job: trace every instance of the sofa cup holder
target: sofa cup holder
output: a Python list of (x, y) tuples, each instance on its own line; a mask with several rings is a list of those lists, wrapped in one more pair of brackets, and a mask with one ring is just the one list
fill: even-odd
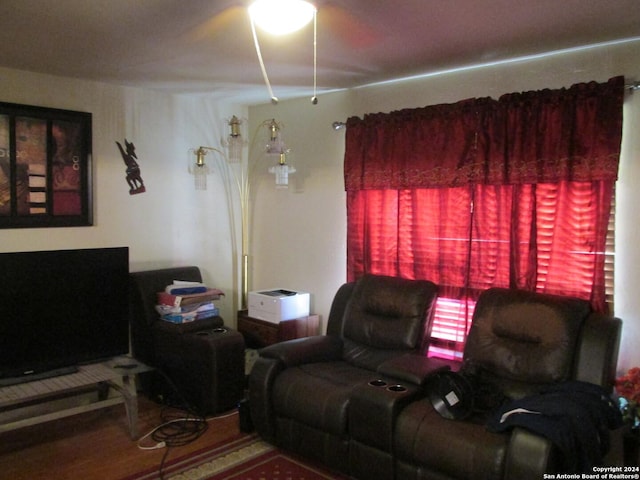
[(227, 331), (228, 330), (224, 327), (219, 327), (211, 329), (207, 330), (204, 330), (196, 332), (196, 335), (201, 336), (207, 336), (215, 334), (226, 333)]
[(395, 392), (404, 392), (408, 389), (402, 385), (398, 384), (394, 385), (392, 385), (388, 387), (387, 388), (388, 391)]
[(405, 386), (398, 384), (390, 385), (385, 381), (380, 379), (376, 379), (368, 382), (369, 386), (380, 387), (386, 387), (386, 390), (393, 392), (404, 392), (407, 390)]
[(383, 387), (387, 386), (387, 382), (384, 381), (379, 379), (375, 379), (377, 380), (371, 380), (369, 383), (369, 385), (377, 387)]

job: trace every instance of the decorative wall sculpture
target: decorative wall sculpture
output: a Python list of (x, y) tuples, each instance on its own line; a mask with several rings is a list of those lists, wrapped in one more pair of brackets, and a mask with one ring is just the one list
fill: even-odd
[(124, 139), (125, 147), (120, 144), (120, 142), (116, 141), (117, 144), (126, 167), (126, 180), (130, 188), (129, 193), (131, 195), (142, 193), (146, 191), (143, 180), (142, 180), (140, 168), (137, 162), (137, 156), (135, 152), (135, 147), (133, 143)]

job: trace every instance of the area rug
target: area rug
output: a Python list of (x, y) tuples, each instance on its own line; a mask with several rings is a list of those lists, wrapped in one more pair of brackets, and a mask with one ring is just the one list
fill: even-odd
[[(168, 480), (328, 480), (347, 480), (347, 477), (331, 471), (321, 465), (309, 461), (292, 454), (284, 452), (264, 441), (255, 435), (244, 435), (217, 447), (204, 449), (187, 456), (168, 462), (163, 469), (163, 479)], [(157, 469), (153, 469), (122, 480), (156, 480), (160, 478)]]

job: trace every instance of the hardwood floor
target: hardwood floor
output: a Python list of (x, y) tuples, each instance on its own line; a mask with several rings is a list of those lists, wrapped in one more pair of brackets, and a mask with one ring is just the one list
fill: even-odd
[[(167, 449), (143, 450), (138, 447), (138, 442), (130, 439), (123, 404), (9, 432), (0, 433), (0, 480), (117, 480), (149, 468), (158, 468)], [(194, 451), (220, 443), (240, 434), (237, 412), (232, 411), (208, 419), (208, 429), (201, 437), (187, 445), (169, 448), (167, 461)], [(138, 429), (141, 435), (145, 435), (162, 422), (161, 413), (163, 407), (140, 395)]]

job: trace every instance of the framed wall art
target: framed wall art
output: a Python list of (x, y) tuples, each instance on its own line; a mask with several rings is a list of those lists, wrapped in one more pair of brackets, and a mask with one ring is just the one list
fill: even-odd
[(0, 102), (0, 228), (22, 228), (88, 226), (92, 225), (91, 154), (92, 122), (90, 113), (15, 104)]

